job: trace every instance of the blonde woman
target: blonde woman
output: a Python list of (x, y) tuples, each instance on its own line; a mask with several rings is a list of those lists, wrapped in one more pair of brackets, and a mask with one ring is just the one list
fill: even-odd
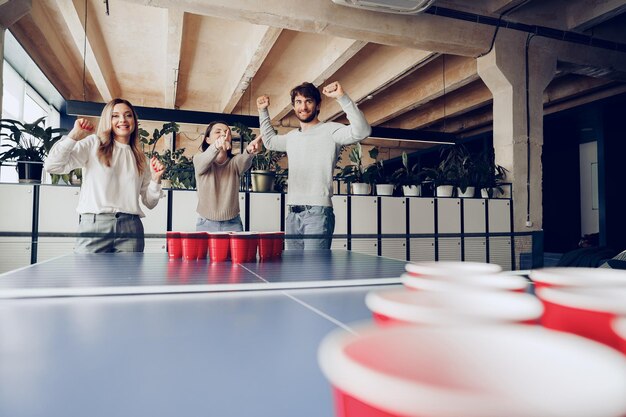
[(73, 129), (54, 146), (45, 162), (45, 170), (53, 174), (67, 173), (76, 168), (82, 168), (83, 178), (77, 211), (79, 215), (79, 236), (76, 243), (75, 253), (124, 252), (144, 252), (144, 232), (141, 217), (145, 216), (139, 205), (139, 197), (145, 206), (151, 209), (156, 206), (161, 196), (161, 178), (164, 172), (164, 166), (155, 158), (149, 161), (139, 147), (137, 115), (131, 103), (123, 99), (115, 98), (104, 107), (95, 135), (93, 124), (86, 119), (80, 118), (75, 121)]

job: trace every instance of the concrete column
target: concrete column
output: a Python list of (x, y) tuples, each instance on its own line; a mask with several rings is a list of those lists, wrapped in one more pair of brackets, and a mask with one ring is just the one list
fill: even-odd
[(6, 29), (0, 25), (0, 116), (2, 115), (3, 105), (2, 107), (3, 99), (3, 71), (4, 65), (2, 64), (4, 59), (4, 45), (5, 33)]
[[(543, 38), (533, 37), (529, 44), (528, 85), (528, 112), (527, 112), (526, 75), (526, 54), (527, 34), (515, 31), (500, 29), (492, 51), (477, 60), (479, 75), (493, 94), (493, 140), (496, 158), (496, 163), (508, 169), (507, 182), (513, 183), (514, 231), (538, 230), (542, 228), (542, 172), (541, 157), (543, 141), (543, 92), (556, 73), (556, 56), (547, 48)], [(527, 131), (527, 114), (529, 117), (530, 135)], [(530, 166), (527, 162), (530, 155)]]

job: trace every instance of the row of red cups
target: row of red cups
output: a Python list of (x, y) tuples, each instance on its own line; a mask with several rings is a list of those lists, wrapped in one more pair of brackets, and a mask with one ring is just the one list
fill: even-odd
[(257, 257), (257, 250), (260, 259), (265, 260), (280, 257), (282, 253), (284, 241), (284, 232), (166, 232), (168, 257), (172, 259), (182, 258), (188, 260), (207, 259), (207, 253), (212, 262), (222, 262), (230, 260), (234, 263), (255, 262)]
[[(626, 417), (626, 357), (613, 349), (583, 337), (538, 326), (519, 324), (543, 322), (550, 307), (544, 300), (525, 293), (530, 282), (523, 277), (500, 273), (500, 267), (485, 264), (440, 262), (434, 263), (408, 264), (402, 280), (406, 288), (370, 292), (365, 299), (374, 317), (375, 324), (353, 328), (353, 332), (337, 331), (326, 337), (320, 347), (318, 356), (322, 370), (331, 383), (335, 397), (336, 415), (340, 417), (448, 417), (452, 416), (477, 417), (503, 416), (536, 417), (548, 415), (558, 417)], [(626, 330), (626, 323), (620, 321), (613, 327)]]

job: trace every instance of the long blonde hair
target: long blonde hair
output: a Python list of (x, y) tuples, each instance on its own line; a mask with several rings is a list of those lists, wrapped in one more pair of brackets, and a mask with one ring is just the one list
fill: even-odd
[(103, 109), (98, 126), (97, 135), (100, 139), (100, 145), (97, 152), (98, 158), (102, 164), (108, 167), (111, 166), (112, 155), (114, 146), (114, 138), (111, 121), (112, 117), (112, 113), (115, 105), (120, 104), (126, 104), (132, 111), (134, 119), (134, 128), (130, 136), (130, 140), (129, 144), (134, 155), (137, 169), (139, 175), (143, 175), (146, 165), (145, 157), (139, 146), (138, 134), (139, 130), (137, 114), (132, 104), (127, 100), (119, 98), (113, 98)]

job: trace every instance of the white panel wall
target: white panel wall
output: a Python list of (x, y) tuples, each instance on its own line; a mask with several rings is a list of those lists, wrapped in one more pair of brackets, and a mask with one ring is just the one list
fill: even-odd
[(196, 223), (198, 215), (196, 211), (197, 207), (197, 195), (196, 191), (176, 190), (178, 191), (170, 191), (173, 193), (172, 212), (172, 230), (182, 232), (191, 232), (196, 230)]

